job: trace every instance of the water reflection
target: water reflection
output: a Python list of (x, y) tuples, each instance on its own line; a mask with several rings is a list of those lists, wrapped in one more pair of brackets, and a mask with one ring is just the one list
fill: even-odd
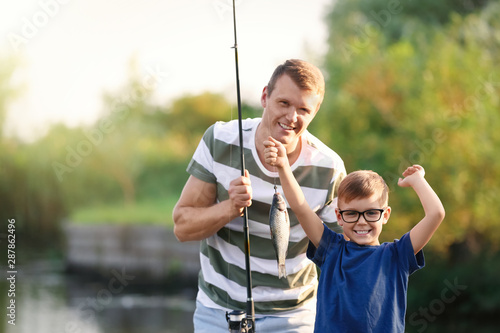
[[(19, 267), (16, 284), (16, 317), (15, 326), (8, 324), (6, 314), (2, 315), (1, 327), (8, 333), (46, 333), (153, 333), (164, 332), (172, 333), (193, 331), (192, 316), (195, 306), (194, 289), (183, 286), (180, 290), (168, 291), (165, 286), (159, 285), (152, 286), (144, 285), (139, 287), (128, 283), (123, 278), (121, 286), (117, 277), (118, 272), (109, 274), (109, 278), (101, 279), (90, 279), (80, 276), (63, 274), (63, 268), (60, 263), (48, 262), (39, 262), (23, 268)], [(8, 286), (6, 280), (0, 282), (0, 306), (5, 310), (9, 300), (7, 296)]]

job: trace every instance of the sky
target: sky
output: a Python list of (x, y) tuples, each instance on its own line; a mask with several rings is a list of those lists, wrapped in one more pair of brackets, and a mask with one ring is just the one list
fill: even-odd
[[(42, 136), (52, 124), (62, 122), (69, 126), (91, 125), (103, 113), (103, 94), (117, 94), (128, 81), (132, 60), (145, 87), (152, 91), (155, 104), (167, 105), (180, 96), (208, 91), (222, 93), (236, 104), (233, 18), (231, 0), (105, 0), (20, 0), (0, 2), (0, 59), (11, 56), (15, 57), (17, 64), (11, 83), (12, 87), (20, 87), (20, 94), (8, 106), (4, 133), (30, 141)], [(331, 0), (236, 0), (236, 12), (240, 81), (242, 100), (257, 105), (262, 90), (275, 67), (288, 58), (300, 58), (318, 64), (327, 50), (327, 31), (323, 16), (331, 6)]]

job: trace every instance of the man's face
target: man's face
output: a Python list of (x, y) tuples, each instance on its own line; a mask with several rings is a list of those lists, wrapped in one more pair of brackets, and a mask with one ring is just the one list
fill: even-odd
[(284, 145), (288, 153), (296, 147), (302, 134), (307, 128), (319, 109), (321, 99), (320, 95), (307, 90), (301, 90), (293, 80), (289, 76), (285, 74), (278, 79), (273, 90), (269, 96), (266, 86), (263, 91), (261, 98), (261, 103), (264, 108), (261, 125), (262, 129)]

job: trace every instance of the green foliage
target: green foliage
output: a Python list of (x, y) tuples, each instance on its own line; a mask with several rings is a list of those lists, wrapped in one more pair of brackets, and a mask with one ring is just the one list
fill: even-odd
[(29, 145), (19, 142), (15, 139), (2, 137), (5, 116), (10, 102), (21, 93), (21, 87), (19, 83), (13, 82), (16, 66), (20, 63), (16, 58), (8, 57), (0, 61), (0, 200), (0, 221), (6, 221), (10, 219), (16, 219), (16, 232), (22, 232), (29, 229), (34, 235), (40, 235), (54, 227), (54, 219), (60, 219), (66, 211), (62, 202), (62, 194), (58, 186), (51, 176), (51, 172), (43, 166), (47, 159), (47, 155), (35, 145)]
[(217, 121), (229, 120), (231, 112), (231, 106), (222, 95), (206, 92), (197, 96), (188, 95), (180, 98), (175, 101), (170, 109), (170, 113), (168, 119), (172, 129), (181, 135), (189, 137), (192, 132), (203, 133), (206, 129), (206, 124), (212, 124)]
[(173, 222), (171, 217), (173, 208), (178, 199), (178, 195), (173, 195), (169, 197), (159, 197), (151, 198), (131, 204), (106, 202), (101, 205), (94, 205), (87, 207), (81, 207), (72, 214), (70, 223), (90, 224), (108, 223), (125, 224), (158, 224), (173, 227)]
[[(447, 217), (429, 245), (444, 252), (452, 244), (468, 238), (476, 231), (498, 245), (500, 228), (496, 220), (500, 210), (494, 203), (498, 201), (499, 192), (495, 185), (500, 175), (500, 157), (494, 150), (500, 144), (499, 129), (500, 89), (498, 21), (492, 18), (500, 16), (500, 3), (492, 1), (484, 10), (464, 16), (459, 15), (451, 5), (430, 24), (428, 17), (416, 11), (403, 9), (410, 3), (401, 2), (401, 10), (386, 17), (388, 21), (398, 25), (400, 30), (405, 32), (404, 38), (395, 38), (388, 30), (388, 24), (367, 23), (372, 10), (380, 10), (381, 1), (339, 1), (329, 17), (331, 48), (325, 59), (325, 68), (329, 74), (325, 103), (310, 129), (344, 158), (348, 171), (359, 169), (372, 169), (384, 176), (391, 189), (392, 218), (382, 234), (383, 240), (398, 238), (420, 220), (422, 213), (417, 197), (410, 191), (397, 187), (397, 178), (409, 164), (422, 164), (427, 170), (427, 179), (441, 197), (447, 211)], [(418, 2), (423, 6), (429, 2)]]
[(341, 0), (335, 2), (334, 9), (328, 14), (328, 21), (330, 25), (330, 45), (337, 48), (343, 44), (347, 35), (360, 48), (375, 35), (382, 34), (385, 38), (385, 42), (390, 43), (396, 42), (402, 39), (406, 39), (418, 31), (424, 35), (432, 34), (435, 30), (447, 25), (454, 13), (464, 16), (478, 11), (485, 7), (489, 2), (496, 2), (485, 0), (469, 0), (465, 1), (445, 0), (440, 1), (428, 0), (417, 1), (381, 0)]
[(18, 61), (12, 57), (5, 57), (0, 58), (0, 119), (0, 138), (3, 132), (4, 122), (7, 111), (7, 107), (11, 100), (12, 100), (19, 94), (20, 90), (20, 86), (14, 86), (12, 81), (15, 68), (18, 63)]

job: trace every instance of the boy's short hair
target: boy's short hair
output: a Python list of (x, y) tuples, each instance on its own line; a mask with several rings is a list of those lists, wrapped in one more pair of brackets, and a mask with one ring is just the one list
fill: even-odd
[(321, 96), (320, 103), (323, 99), (325, 91), (325, 81), (322, 72), (315, 66), (305, 61), (297, 59), (290, 59), (276, 68), (271, 77), (267, 86), (267, 91), (270, 96), (277, 81), (282, 75), (287, 74), (298, 85), (300, 89), (314, 92)]
[(353, 199), (361, 198), (359, 199), (367, 198), (375, 194), (379, 196), (379, 201), (383, 207), (388, 204), (388, 194), (389, 190), (387, 185), (383, 178), (375, 172), (370, 170), (360, 170), (349, 173), (341, 182), (338, 191), (338, 200), (348, 204)]

